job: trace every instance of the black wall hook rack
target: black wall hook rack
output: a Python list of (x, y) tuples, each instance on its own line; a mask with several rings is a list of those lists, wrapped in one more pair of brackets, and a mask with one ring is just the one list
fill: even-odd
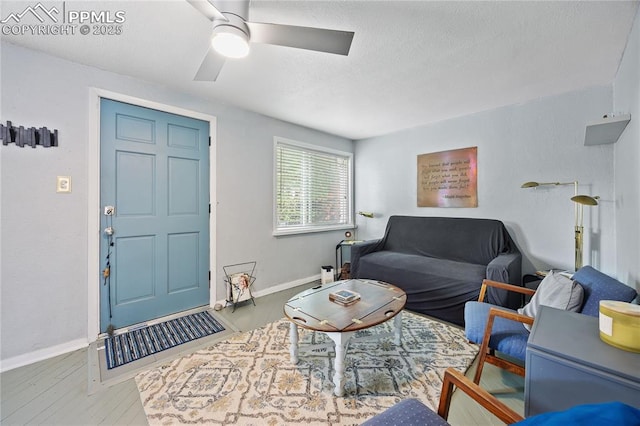
[(36, 128), (35, 127), (27, 128), (20, 126), (13, 126), (11, 121), (7, 121), (6, 126), (0, 123), (0, 138), (4, 146), (14, 142), (18, 147), (30, 146), (34, 148), (39, 145), (45, 147), (58, 147), (58, 132), (57, 128), (52, 131), (46, 127)]

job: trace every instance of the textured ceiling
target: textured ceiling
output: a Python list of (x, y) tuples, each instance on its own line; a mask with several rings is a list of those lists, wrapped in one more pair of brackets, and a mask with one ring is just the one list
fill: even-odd
[[(228, 60), (216, 82), (194, 82), (193, 78), (207, 50), (211, 32), (210, 22), (184, 0), (171, 1), (101, 2), (64, 2), (65, 10), (124, 10), (126, 15), (122, 34), (111, 36), (80, 35), (68, 36), (1, 36), (5, 40), (80, 63), (153, 82), (204, 98), (214, 99), (262, 114), (352, 139), (361, 139), (471, 113), (591, 86), (609, 84), (615, 76), (638, 5), (638, 1), (522, 2), (338, 1), (252, 1), (249, 20), (355, 31), (355, 35), (349, 57), (275, 46), (254, 44), (247, 59)], [(1, 18), (36, 3), (2, 1)], [(42, 1), (45, 7), (63, 3)]]

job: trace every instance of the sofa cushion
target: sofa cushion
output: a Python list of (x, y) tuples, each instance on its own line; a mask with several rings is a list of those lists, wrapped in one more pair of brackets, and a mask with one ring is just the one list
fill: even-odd
[[(525, 361), (526, 348), (529, 332), (524, 328), (520, 322), (500, 317), (495, 317), (489, 347), (520, 360)], [(465, 321), (465, 332), (466, 338), (470, 341), (478, 344), (482, 343), (490, 308), (495, 306), (482, 302), (472, 301), (466, 303), (464, 311)], [(499, 308), (507, 311), (515, 313), (515, 311), (505, 308)]]
[[(391, 251), (384, 250), (372, 253), (362, 258), (362, 262), (370, 267), (378, 267), (394, 269), (396, 273), (400, 274), (404, 271), (422, 274), (428, 273), (429, 275), (450, 278), (458, 280), (465, 280), (482, 281), (486, 273), (486, 266), (445, 259), (441, 259), (418, 255), (414, 255)], [(404, 281), (401, 275), (398, 275), (400, 281)]]
[(478, 298), (480, 284), (485, 276), (486, 270), (485, 266), (408, 254), (383, 250), (371, 253), (360, 258), (360, 262), (358, 278), (379, 280), (393, 284), (403, 289), (407, 294), (407, 300), (406, 309), (439, 318), (460, 325), (464, 324), (464, 303)]
[[(542, 281), (528, 304), (523, 307), (518, 309), (518, 313), (532, 317), (536, 317), (541, 305), (553, 307), (559, 309), (575, 312), (580, 311), (583, 301), (583, 289), (581, 285), (561, 274), (551, 270)], [(531, 330), (530, 324), (523, 324), (526, 329)]]

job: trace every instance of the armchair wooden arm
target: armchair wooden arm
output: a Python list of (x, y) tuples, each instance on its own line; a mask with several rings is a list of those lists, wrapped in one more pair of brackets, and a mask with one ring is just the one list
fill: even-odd
[(487, 337), (487, 332), (490, 335), (494, 319), (499, 316), (508, 319), (531, 325), (533, 325), (534, 319), (533, 317), (504, 310), (497, 307), (494, 307), (489, 310), (489, 316), (487, 324), (485, 329), (485, 333), (484, 337)]
[(447, 421), (454, 386), (457, 387), (506, 424), (511, 424), (523, 420), (523, 417), (507, 406), (481, 387), (467, 378), (461, 373), (450, 367), (445, 370), (442, 389), (438, 411), (438, 415)]
[(480, 357), (474, 378), (474, 383), (479, 384), (481, 375), (483, 370), (484, 362), (488, 362), (499, 367), (518, 375), (524, 376), (524, 367), (521, 366), (493, 355), (488, 346), (490, 341), (494, 321), (496, 317), (502, 317), (511, 320), (533, 325), (534, 321), (533, 317), (528, 316), (504, 310), (495, 307), (490, 308), (479, 353)]
[(527, 295), (531, 295), (535, 294), (535, 290), (510, 284), (484, 279), (480, 291), (478, 301), (483, 302), (486, 294), (487, 286), (494, 287)]

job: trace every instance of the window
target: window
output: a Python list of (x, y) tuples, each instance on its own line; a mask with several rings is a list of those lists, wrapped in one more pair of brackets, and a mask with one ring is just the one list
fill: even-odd
[(275, 137), (274, 142), (275, 150), (274, 154), (275, 164), (274, 171), (275, 189), (274, 235), (342, 229), (353, 227), (352, 200), (352, 154)]

